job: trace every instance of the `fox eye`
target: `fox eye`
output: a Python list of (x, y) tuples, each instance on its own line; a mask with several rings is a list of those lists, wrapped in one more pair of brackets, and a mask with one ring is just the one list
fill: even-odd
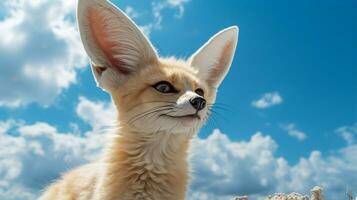
[(204, 96), (204, 92), (203, 89), (199, 88), (195, 90), (195, 93), (203, 97)]
[(158, 91), (162, 93), (176, 93), (179, 91), (173, 87), (175, 86), (172, 86), (172, 84), (166, 81), (161, 81), (157, 83), (152, 86)]

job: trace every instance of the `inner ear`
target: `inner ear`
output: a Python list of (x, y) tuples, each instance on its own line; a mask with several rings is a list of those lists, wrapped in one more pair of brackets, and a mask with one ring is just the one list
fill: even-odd
[[(110, 11), (104, 10), (94, 7), (90, 7), (88, 10), (88, 14), (89, 26), (94, 41), (103, 52), (103, 53), (106, 58), (106, 66), (113, 67), (121, 73), (125, 74), (129, 74), (131, 71), (129, 67), (125, 65), (124, 61), (121, 60), (120, 57), (114, 55), (120, 55), (121, 53), (120, 51), (126, 50), (122, 48), (120, 43), (113, 41), (113, 36), (109, 34), (116, 27), (111, 27), (110, 23), (110, 19), (108, 19), (109, 15), (105, 13)], [(98, 73), (105, 71), (104, 67), (96, 67)]]
[(190, 64), (198, 70), (198, 74), (200, 78), (204, 80), (211, 86), (216, 88), (220, 85), (227, 73), (231, 65), (235, 51), (238, 40), (238, 27), (234, 26), (223, 30), (218, 33), (211, 38), (197, 51), (193, 55), (190, 59)]
[(107, 71), (107, 67), (97, 66), (96, 67), (93, 63), (92, 65), (93, 67), (96, 72), (100, 75), (102, 75), (102, 74), (106, 69)]
[(107, 0), (78, 0), (78, 5), (77, 14), (79, 30), (81, 38), (84, 48), (89, 56), (92, 63), (92, 70), (98, 85), (106, 90), (110, 90), (110, 87), (115, 87), (124, 83), (133, 72), (137, 72), (149, 65), (158, 62), (158, 57), (156, 51), (150, 42), (146, 37), (130, 18), (122, 11)]
[(232, 52), (234, 52), (235, 45), (234, 41), (228, 41), (222, 48), (222, 50), (218, 58), (216, 63), (210, 68), (207, 78), (207, 83), (211, 85), (216, 85), (218, 80), (217, 77), (224, 77), (226, 74), (228, 70), (231, 63), (231, 59)]

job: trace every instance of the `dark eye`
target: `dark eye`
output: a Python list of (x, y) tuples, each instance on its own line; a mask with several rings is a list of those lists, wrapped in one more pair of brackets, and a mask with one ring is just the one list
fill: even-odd
[(176, 93), (179, 91), (175, 89), (172, 85), (172, 84), (166, 81), (161, 81), (152, 86), (156, 89), (156, 90), (162, 93)]
[(195, 94), (196, 93), (199, 95), (203, 97), (204, 95), (204, 91), (200, 88), (199, 88), (195, 90)]

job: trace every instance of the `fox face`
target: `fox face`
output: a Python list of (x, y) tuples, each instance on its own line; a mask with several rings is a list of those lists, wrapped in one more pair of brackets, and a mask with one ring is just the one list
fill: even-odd
[(197, 76), (197, 72), (189, 66), (186, 62), (173, 59), (160, 59), (158, 63), (145, 67), (145, 69), (134, 75), (124, 84), (111, 93), (120, 113), (120, 122), (130, 126), (136, 128), (138, 132), (144, 132), (153, 133), (163, 131), (173, 133), (186, 133), (193, 134), (202, 124), (207, 119), (210, 104), (213, 103), (215, 96), (215, 89), (211, 87), (204, 81), (200, 80)]
[(174, 134), (195, 134), (208, 118), (210, 110), (216, 99), (216, 91), (230, 68), (238, 40), (238, 28), (234, 26), (223, 30), (218, 33), (186, 60), (171, 58), (161, 58), (151, 43), (130, 18), (125, 15), (122, 11), (106, 0), (79, 0), (78, 13), (79, 30), (84, 47), (91, 60), (92, 71), (98, 86), (110, 93), (118, 110), (120, 125), (144, 134), (149, 134), (159, 132), (166, 132)]

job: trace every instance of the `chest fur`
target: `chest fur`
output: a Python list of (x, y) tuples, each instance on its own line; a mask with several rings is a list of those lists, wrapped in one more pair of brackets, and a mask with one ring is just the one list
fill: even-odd
[[(135, 145), (126, 143), (129, 141), (123, 140), (117, 145), (121, 148), (112, 149), (108, 161), (106, 172), (104, 176), (104, 185), (106, 197), (102, 199), (121, 200), (133, 199), (138, 200), (154, 200), (158, 199), (163, 200), (180, 200), (184, 199), (187, 186), (189, 169), (186, 159), (188, 141), (184, 142), (175, 138), (171, 138), (177, 140), (159, 141), (136, 141)], [(175, 142), (174, 145), (170, 143)]]

